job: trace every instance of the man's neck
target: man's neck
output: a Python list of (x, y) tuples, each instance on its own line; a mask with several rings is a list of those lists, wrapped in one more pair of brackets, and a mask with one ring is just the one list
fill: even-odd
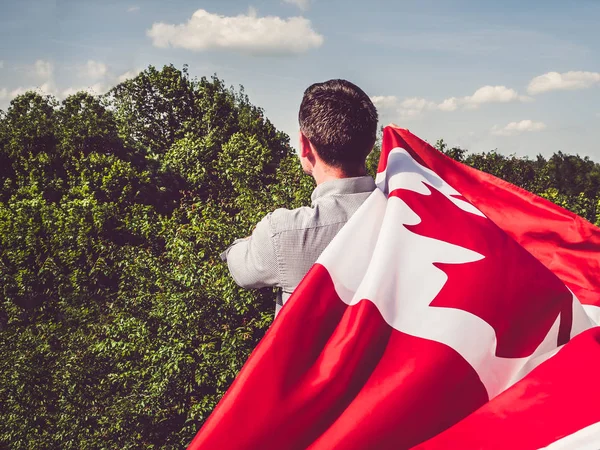
[(311, 175), (314, 179), (317, 186), (325, 182), (337, 179), (341, 179), (362, 176), (366, 176), (366, 169), (363, 167), (355, 171), (349, 172), (345, 171), (340, 168), (338, 168), (322, 165), (324, 166), (315, 166)]

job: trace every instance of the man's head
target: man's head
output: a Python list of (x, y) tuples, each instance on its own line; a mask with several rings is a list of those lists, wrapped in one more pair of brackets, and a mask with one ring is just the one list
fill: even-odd
[(311, 173), (316, 162), (337, 170), (347, 176), (354, 176), (363, 172), (366, 158), (372, 149), (376, 139), (378, 117), (376, 109), (369, 97), (357, 86), (345, 80), (336, 79), (314, 84), (305, 91), (299, 112), (300, 136), (300, 156), (304, 171)]

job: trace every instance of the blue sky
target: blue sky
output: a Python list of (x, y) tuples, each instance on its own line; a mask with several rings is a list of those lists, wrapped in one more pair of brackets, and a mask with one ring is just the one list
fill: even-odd
[(253, 103), (262, 107), (276, 126), (289, 134), (294, 145), (297, 140), (297, 111), (304, 89), (313, 82), (345, 77), (359, 85), (375, 100), (383, 125), (393, 121), (431, 142), (443, 137), (448, 143), (477, 151), (497, 149), (503, 153), (534, 156), (539, 153), (547, 156), (558, 150), (585, 155), (600, 161), (600, 0), (503, 2), (422, 0), (418, 1), (264, 0), (249, 1), (227, 0), (192, 1), (188, 0), (103, 1), (89, 0), (21, 1), (0, 0), (0, 108), (6, 109), (11, 97), (31, 87), (63, 97), (81, 88), (102, 93), (122, 79), (151, 64), (159, 67), (170, 62), (180, 68), (187, 63), (193, 76), (216, 74), (232, 86), (243, 84)]

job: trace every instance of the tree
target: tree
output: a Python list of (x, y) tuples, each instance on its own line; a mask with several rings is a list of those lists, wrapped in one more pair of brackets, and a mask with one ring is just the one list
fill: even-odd
[(1, 158), (9, 163), (2, 172), (0, 214), (0, 280), (3, 286), (0, 310), (0, 442), (11, 448), (180, 448), (186, 445), (221, 396), (272, 319), (272, 291), (247, 292), (235, 287), (218, 255), (234, 237), (248, 232), (259, 216), (276, 207), (306, 201), (280, 183), (303, 178), (287, 140), (241, 92), (228, 88), (217, 78), (196, 80), (169, 65), (161, 70), (150, 67), (135, 78), (117, 86), (101, 99), (80, 92), (59, 103), (31, 92), (15, 99), (0, 120)]

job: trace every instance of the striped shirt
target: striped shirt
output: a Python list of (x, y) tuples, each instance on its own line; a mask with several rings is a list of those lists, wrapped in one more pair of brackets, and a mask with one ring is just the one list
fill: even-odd
[(359, 207), (376, 188), (374, 180), (369, 176), (329, 180), (316, 187), (311, 196), (311, 207), (303, 207), (292, 210), (278, 209), (266, 215), (257, 225), (250, 237), (235, 240), (220, 256), (227, 264), (234, 281), (240, 286), (248, 289), (272, 286), (279, 287), (276, 306), (276, 314), (317, 259), (328, 244)]

